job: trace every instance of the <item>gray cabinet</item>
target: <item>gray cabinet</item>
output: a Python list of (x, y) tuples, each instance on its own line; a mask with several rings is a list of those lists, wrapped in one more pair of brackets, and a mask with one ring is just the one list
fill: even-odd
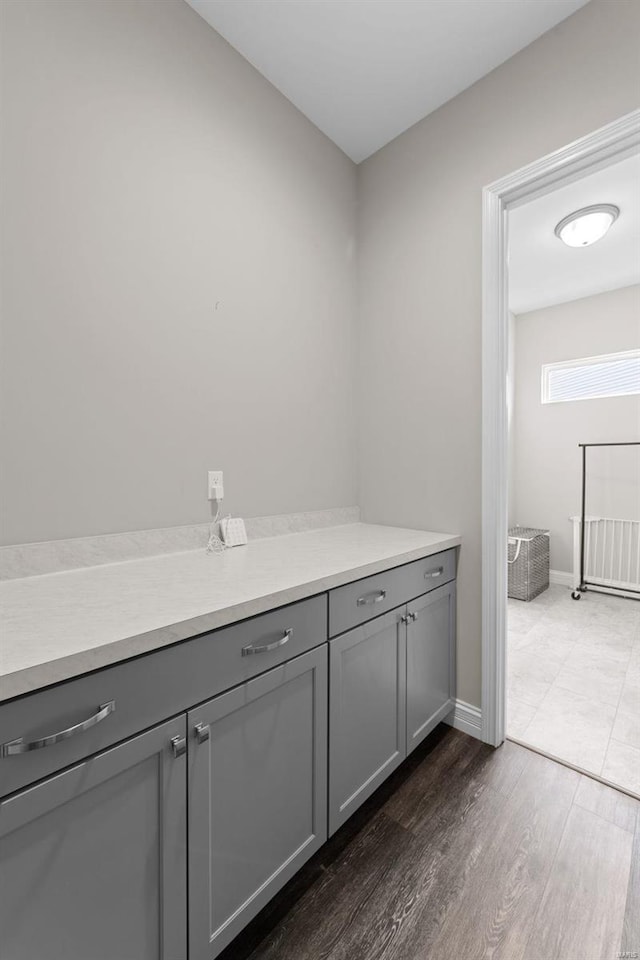
[(456, 552), (449, 549), (149, 654), (0, 705), (0, 836), (0, 959), (14, 960), (213, 960), (328, 837), (359, 807), (454, 706)]
[(209, 960), (217, 955), (326, 839), (327, 743), (327, 644), (276, 667), (189, 712), (189, 910), (190, 960)]
[(330, 747), (329, 834), (335, 832), (400, 763), (406, 754), (406, 654), (405, 629), (402, 619), (405, 608), (401, 607), (330, 641)]
[[(455, 632), (456, 586), (455, 580), (431, 590), (411, 602), (330, 640), (329, 835), (333, 834), (437, 724), (451, 712), (455, 703)], [(421, 571), (421, 577), (434, 576), (431, 570)], [(435, 570), (441, 575), (441, 563)]]
[(456, 551), (452, 549), (393, 568), (331, 590), (329, 594), (329, 636), (333, 637), (369, 620), (395, 609), (430, 590), (454, 579), (456, 574)]
[(186, 755), (174, 756), (172, 737), (185, 744), (186, 724), (183, 715), (0, 802), (0, 955), (8, 960), (149, 960), (186, 960)]
[[(105, 749), (188, 709), (250, 678), (325, 642), (327, 638), (327, 609), (326, 594), (301, 601), (125, 662), (0, 705), (0, 795), (12, 793), (33, 782)], [(17, 756), (3, 756), (3, 745), (9, 745), (18, 738), (30, 742), (84, 722), (102, 712), (100, 708), (110, 702), (113, 708), (101, 721), (42, 750), (28, 751)]]
[(407, 608), (407, 650), (406, 654), (407, 698), (406, 702), (407, 722), (407, 754), (412, 751), (454, 707), (455, 695), (455, 635), (456, 585), (453, 581), (410, 603)]

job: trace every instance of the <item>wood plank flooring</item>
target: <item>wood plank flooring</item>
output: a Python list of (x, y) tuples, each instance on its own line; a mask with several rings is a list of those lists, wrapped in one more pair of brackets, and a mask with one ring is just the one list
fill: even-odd
[(220, 960), (553, 960), (611, 960), (640, 957), (640, 802), (507, 740), (497, 751), (443, 724), (426, 741), (280, 893), (221, 956)]

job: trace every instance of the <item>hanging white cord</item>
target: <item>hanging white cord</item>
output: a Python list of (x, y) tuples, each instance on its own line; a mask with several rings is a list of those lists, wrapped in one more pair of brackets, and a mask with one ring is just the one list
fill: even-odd
[(220, 515), (220, 501), (215, 501), (216, 505), (216, 512), (210, 523), (209, 530), (209, 536), (206, 550), (207, 554), (221, 554), (226, 548), (226, 546), (217, 533), (217, 527)]

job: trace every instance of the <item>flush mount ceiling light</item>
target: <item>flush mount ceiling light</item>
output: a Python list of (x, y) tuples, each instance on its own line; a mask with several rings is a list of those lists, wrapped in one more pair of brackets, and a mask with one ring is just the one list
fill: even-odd
[(579, 209), (562, 219), (555, 228), (555, 235), (570, 247), (581, 247), (590, 245), (603, 238), (620, 213), (619, 207), (611, 204), (598, 204)]

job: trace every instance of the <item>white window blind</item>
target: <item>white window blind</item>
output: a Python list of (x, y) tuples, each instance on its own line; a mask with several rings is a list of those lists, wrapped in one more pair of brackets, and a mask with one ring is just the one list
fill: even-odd
[(542, 365), (542, 403), (549, 403), (640, 394), (640, 349), (625, 352)]

